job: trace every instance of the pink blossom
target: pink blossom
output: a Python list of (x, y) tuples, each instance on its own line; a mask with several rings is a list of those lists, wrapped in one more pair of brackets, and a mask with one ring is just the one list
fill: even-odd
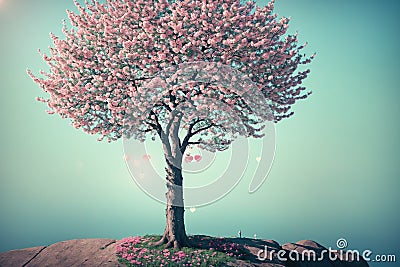
[[(270, 1), (265, 7), (255, 8), (254, 1), (244, 4), (238, 0), (229, 1), (217, 0), (211, 2), (178, 0), (172, 4), (167, 1), (136, 1), (120, 0), (100, 4), (95, 1), (87, 1), (83, 7), (75, 0), (79, 13), (68, 12), (68, 16), (76, 32), (65, 28), (62, 39), (51, 33), (50, 37), (54, 45), (48, 55), (41, 54), (51, 70), (40, 78), (28, 71), (29, 76), (49, 95), (47, 99), (39, 99), (49, 104), (50, 109), (49, 113), (57, 113), (72, 120), (73, 124), (88, 133), (100, 135), (110, 141), (119, 139), (124, 134), (123, 121), (128, 111), (135, 119), (130, 128), (131, 133), (139, 139), (145, 139), (147, 135), (142, 132), (146, 120), (154, 125), (156, 117), (147, 118), (143, 112), (158, 101), (173, 109), (179, 104), (191, 97), (198, 89), (202, 90), (199, 96), (212, 92), (218, 92), (217, 97), (229, 104), (232, 108), (237, 107), (242, 102), (226, 97), (227, 91), (221, 86), (214, 86), (208, 93), (199, 85), (194, 85), (190, 92), (184, 91), (185, 96), (172, 102), (166, 101), (180, 89), (166, 90), (157, 94), (142, 89), (143, 83), (136, 80), (145, 77), (150, 77), (166, 68), (182, 63), (201, 62), (218, 62), (231, 65), (235, 61), (235, 69), (247, 75), (252, 81), (259, 85), (257, 90), (269, 97), (273, 118), (277, 122), (292, 115), (290, 108), (295, 102), (308, 96), (306, 88), (300, 86), (310, 70), (296, 71), (303, 65), (310, 63), (314, 56), (307, 58), (300, 52), (306, 44), (298, 46), (297, 34), (287, 34), (289, 18), (279, 18), (273, 13), (274, 1)], [(213, 81), (219, 81), (222, 76), (216, 75)], [(246, 121), (246, 115), (240, 115), (242, 121)], [(98, 114), (98, 116), (88, 116), (84, 114)], [(246, 125), (250, 130), (254, 126)], [(204, 147), (212, 149), (209, 144)], [(204, 107), (198, 110), (205, 111)]]

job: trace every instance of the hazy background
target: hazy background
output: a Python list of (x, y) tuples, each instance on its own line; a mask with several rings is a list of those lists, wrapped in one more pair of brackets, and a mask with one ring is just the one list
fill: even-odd
[[(293, 118), (277, 124), (277, 148), (275, 161), (266, 183), (254, 194), (248, 194), (247, 189), (250, 179), (245, 178), (231, 194), (214, 204), (186, 213), (187, 232), (219, 236), (233, 236), (241, 229), (244, 235), (276, 240), (281, 243), (306, 239), (312, 239), (334, 248), (338, 238), (346, 238), (351, 249), (370, 249), (377, 253), (395, 253), (400, 257), (398, 246), (400, 220), (399, 216), (400, 154), (399, 129), (400, 67), (398, 50), (399, 46), (399, 1), (376, 1), (277, 0), (276, 10), (280, 16), (292, 16), (289, 32), (299, 31), (300, 42), (309, 41), (308, 52), (317, 52), (317, 57), (311, 66), (312, 72), (306, 84), (314, 93), (310, 98), (297, 104)], [(131, 178), (123, 160), (122, 142), (98, 143), (95, 138), (71, 127), (68, 121), (45, 113), (46, 106), (34, 100), (36, 96), (42, 95), (41, 90), (25, 73), (28, 67), (36, 73), (45, 66), (37, 52), (38, 47), (45, 50), (51, 43), (49, 32), (60, 35), (62, 19), (67, 18), (65, 9), (74, 9), (72, 0), (0, 0), (0, 130), (0, 251), (48, 244), (68, 239), (96, 237), (118, 238), (149, 233), (162, 233), (164, 226), (164, 206), (141, 192)]]

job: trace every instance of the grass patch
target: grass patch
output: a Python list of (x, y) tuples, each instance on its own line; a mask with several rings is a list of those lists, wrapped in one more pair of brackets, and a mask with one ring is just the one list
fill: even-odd
[(131, 237), (125, 238), (117, 242), (117, 254), (119, 262), (127, 266), (166, 266), (170, 267), (179, 266), (194, 266), (209, 267), (226, 266), (226, 263), (234, 261), (238, 258), (244, 257), (244, 248), (240, 245), (235, 243), (229, 242), (222, 238), (214, 238), (198, 236), (190, 238), (199, 248), (182, 248), (181, 250), (171, 249), (166, 249), (162, 246), (156, 246), (149, 244), (159, 240), (162, 236), (152, 235), (148, 235), (141, 237)]

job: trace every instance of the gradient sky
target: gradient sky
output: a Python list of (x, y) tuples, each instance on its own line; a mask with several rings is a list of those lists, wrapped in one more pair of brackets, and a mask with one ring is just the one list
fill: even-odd
[[(205, 234), (219, 236), (233, 236), (241, 229), (244, 235), (276, 240), (281, 243), (310, 238), (334, 249), (337, 238), (346, 238), (351, 249), (370, 249), (377, 253), (396, 253), (398, 258), (399, 225), (400, 149), (399, 133), (400, 65), (398, 50), (400, 38), (399, 29), (399, 1), (341, 0), (337, 1), (317, 0), (276, 0), (276, 12), (281, 16), (292, 17), (289, 32), (299, 31), (300, 42), (309, 41), (308, 52), (318, 52), (315, 61), (310, 65), (312, 72), (305, 84), (314, 92), (310, 98), (295, 105), (295, 116), (277, 125), (277, 147), (275, 161), (265, 184), (254, 194), (247, 194), (249, 179), (245, 178), (229, 195), (214, 204), (200, 208), (194, 213), (186, 212), (187, 231), (191, 234)], [(100, 143), (93, 137), (71, 127), (68, 121), (45, 114), (45, 106), (34, 99), (42, 93), (26, 74), (26, 68), (32, 69), (34, 73), (45, 66), (37, 52), (38, 47), (45, 50), (51, 43), (49, 32), (60, 35), (61, 21), (66, 17), (65, 9), (75, 9), (71, 0), (0, 0), (0, 86), (2, 94), (0, 100), (1, 137), (0, 142), (0, 251), (47, 244), (73, 238), (105, 237), (118, 238), (149, 233), (162, 233), (164, 226), (164, 206), (150, 198), (138, 188), (131, 178), (123, 160), (122, 142)]]

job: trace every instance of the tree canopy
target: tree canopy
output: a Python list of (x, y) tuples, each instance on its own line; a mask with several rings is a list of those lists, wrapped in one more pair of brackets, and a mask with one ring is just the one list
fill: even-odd
[[(57, 113), (62, 117), (71, 119), (73, 126), (91, 134), (101, 135), (99, 140), (115, 141), (126, 133), (140, 140), (168, 133), (169, 119), (185, 120), (184, 125), (188, 133), (185, 137), (201, 136), (191, 142), (213, 151), (225, 149), (231, 142), (226, 133), (260, 137), (263, 121), (270, 119), (277, 122), (292, 115), (291, 107), (297, 100), (306, 98), (310, 94), (302, 84), (311, 70), (299, 70), (299, 66), (310, 63), (314, 55), (308, 57), (301, 52), (305, 45), (298, 45), (297, 34), (287, 34), (289, 19), (284, 17), (279, 19), (273, 12), (274, 0), (260, 8), (252, 1), (243, 4), (240, 0), (178, 0), (174, 1), (162, 0), (107, 0), (105, 4), (95, 0), (82, 5), (74, 1), (79, 13), (67, 11), (72, 27), (68, 28), (65, 22), (63, 27), (64, 39), (50, 34), (54, 44), (50, 49), (50, 54), (41, 54), (50, 67), (50, 72), (41, 71), (42, 77), (35, 76), (29, 69), (29, 74), (50, 97), (39, 100), (47, 103), (50, 114)], [(162, 73), (177, 73), (177, 66), (196, 64), (197, 68), (189, 67), (189, 73), (202, 74), (201, 65), (195, 62), (209, 62), (213, 66), (209, 71), (222, 71), (229, 82), (225, 84), (211, 78), (199, 80), (188, 79), (184, 82), (179, 82), (166, 76), (164, 81), (153, 80)], [(272, 118), (256, 111), (247, 102), (238, 88), (232, 89), (229, 85), (236, 79), (248, 79), (247, 86), (238, 86), (248, 93), (262, 96)], [(213, 108), (208, 101), (214, 99), (226, 107)], [(186, 112), (187, 116), (177, 112), (183, 108), (198, 112)], [(225, 116), (231, 109), (239, 118)], [(127, 117), (131, 118), (129, 128), (125, 122)], [(223, 71), (223, 66), (229, 66), (230, 71)]]

